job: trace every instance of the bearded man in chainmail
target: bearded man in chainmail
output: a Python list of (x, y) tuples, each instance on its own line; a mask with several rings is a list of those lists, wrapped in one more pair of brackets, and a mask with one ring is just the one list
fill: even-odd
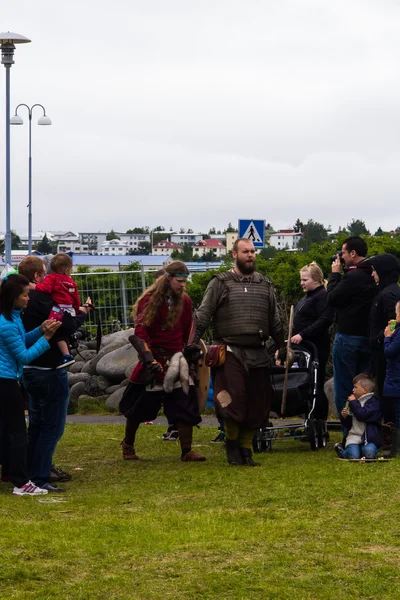
[(270, 368), (271, 364), (266, 345), (267, 338), (272, 337), (279, 351), (279, 360), (284, 361), (285, 355), (284, 336), (273, 286), (270, 280), (256, 271), (256, 258), (254, 244), (247, 239), (241, 238), (235, 241), (232, 252), (235, 263), (233, 269), (215, 275), (208, 285), (201, 306), (196, 312), (197, 324), (194, 345), (213, 321), (216, 341), (226, 344), (225, 363), (215, 368), (214, 395), (218, 412), (223, 417), (225, 425), (227, 461), (231, 464), (253, 466), (259, 466), (253, 461), (251, 449), (254, 430), (263, 426), (268, 420), (272, 395), (272, 388), (270, 378)]

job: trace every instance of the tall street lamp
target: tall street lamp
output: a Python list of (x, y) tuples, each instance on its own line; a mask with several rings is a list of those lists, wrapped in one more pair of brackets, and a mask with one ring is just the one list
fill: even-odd
[(10, 210), (11, 206), (10, 197), (10, 67), (14, 64), (13, 55), (14, 57), (15, 44), (28, 43), (32, 41), (21, 35), (10, 32), (4, 32), (0, 34), (1, 55), (2, 53), (1, 63), (5, 66), (6, 72), (6, 222), (5, 245), (5, 262), (11, 265), (11, 227)]
[(28, 254), (31, 254), (32, 250), (32, 145), (31, 141), (32, 123), (32, 115), (34, 107), (40, 107), (44, 113), (38, 120), (38, 125), (52, 125), (50, 118), (46, 114), (45, 108), (40, 104), (35, 104), (30, 107), (26, 104), (22, 103), (16, 107), (14, 116), (10, 120), (11, 125), (23, 125), (23, 119), (18, 114), (18, 109), (22, 106), (27, 108), (29, 116), (29, 189), (28, 212)]

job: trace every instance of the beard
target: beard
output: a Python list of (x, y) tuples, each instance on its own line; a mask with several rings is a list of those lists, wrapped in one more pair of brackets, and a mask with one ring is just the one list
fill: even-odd
[(236, 258), (236, 265), (240, 272), (245, 275), (249, 275), (255, 272), (256, 268), (256, 261), (250, 262)]

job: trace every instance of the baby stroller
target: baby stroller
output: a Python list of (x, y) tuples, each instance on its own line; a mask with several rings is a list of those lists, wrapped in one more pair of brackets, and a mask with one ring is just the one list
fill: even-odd
[[(267, 452), (272, 450), (272, 441), (290, 438), (308, 442), (313, 451), (326, 446), (328, 438), (326, 422), (313, 416), (317, 400), (317, 383), (319, 363), (317, 350), (314, 343), (304, 341), (300, 344), (290, 344), (294, 355), (294, 361), (292, 367), (288, 371), (286, 406), (284, 415), (281, 410), (285, 373), (284, 367), (272, 366), (271, 371), (271, 379), (273, 390), (273, 397), (271, 405), (271, 412), (275, 413), (279, 419), (304, 415), (304, 421), (299, 423), (279, 425), (274, 426), (272, 422), (268, 422), (268, 426), (257, 430), (253, 438), (253, 452)], [(273, 364), (275, 364), (275, 355), (276, 347), (273, 343), (268, 349)]]

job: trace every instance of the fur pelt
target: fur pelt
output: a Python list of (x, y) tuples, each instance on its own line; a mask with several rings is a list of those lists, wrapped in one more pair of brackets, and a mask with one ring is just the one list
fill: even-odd
[(183, 390), (185, 394), (189, 394), (189, 366), (181, 351), (173, 355), (172, 357), (164, 378), (163, 388), (166, 393), (171, 393), (174, 388), (175, 382), (180, 381)]

